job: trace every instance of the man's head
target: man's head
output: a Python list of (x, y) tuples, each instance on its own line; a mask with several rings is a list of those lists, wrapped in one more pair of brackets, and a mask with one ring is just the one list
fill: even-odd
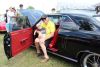
[(13, 6), (12, 11), (15, 12), (16, 12), (16, 10)]
[(49, 20), (50, 19), (46, 16), (48, 15), (43, 15), (41, 18), (42, 21), (47, 24)]
[(6, 9), (6, 13), (7, 12), (10, 10)]
[(21, 4), (19, 5), (20, 9), (23, 9), (23, 4)]

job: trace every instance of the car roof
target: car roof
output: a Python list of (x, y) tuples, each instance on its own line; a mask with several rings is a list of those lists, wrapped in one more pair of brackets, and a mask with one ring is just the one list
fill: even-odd
[(72, 13), (67, 13), (62, 15), (74, 16), (89, 16), (87, 15), (82, 14)]
[(68, 13), (77, 14), (81, 14), (85, 15), (90, 16), (92, 17), (93, 15), (97, 15), (96, 12), (97, 11), (91, 10), (86, 10), (78, 9), (80, 10), (76, 9), (68, 9), (70, 10), (66, 10), (59, 12), (62, 13)]
[(46, 15), (50, 16), (54, 16), (55, 14), (55, 16), (62, 15), (61, 13), (53, 13), (49, 14)]
[(54, 14), (48, 14), (52, 16), (55, 15), (67, 16), (84, 16), (87, 17), (85, 16), (91, 17), (91, 16), (83, 14), (73, 13), (58, 13)]
[(82, 14), (78, 13), (72, 13), (68, 12), (70, 13), (61, 13), (49, 14), (47, 15), (50, 16), (56, 15), (59, 16), (57, 15), (66, 16), (66, 15), (69, 16), (90, 16), (86, 14), (84, 14), (80, 13)]

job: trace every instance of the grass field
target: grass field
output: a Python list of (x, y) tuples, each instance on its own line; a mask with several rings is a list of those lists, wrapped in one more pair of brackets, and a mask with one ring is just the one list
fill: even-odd
[(7, 58), (4, 52), (3, 45), (3, 38), (4, 34), (0, 34), (0, 67), (78, 67), (76, 64), (69, 61), (66, 61), (63, 59), (50, 54), (50, 60), (46, 63), (42, 63), (40, 62), (42, 59), (38, 57), (37, 58), (36, 51), (32, 48), (30, 48), (26, 50), (14, 57), (9, 60)]

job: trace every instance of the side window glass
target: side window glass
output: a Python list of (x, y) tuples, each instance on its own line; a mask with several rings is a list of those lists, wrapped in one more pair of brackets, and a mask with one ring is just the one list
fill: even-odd
[(24, 29), (30, 27), (30, 23), (29, 22), (28, 17), (24, 16), (20, 16), (16, 18), (10, 18), (12, 19), (11, 23), (12, 21), (12, 31), (14, 31)]
[(78, 30), (79, 28), (78, 24), (77, 26), (76, 24), (77, 23), (73, 22), (74, 21), (67, 16), (63, 16), (60, 22), (60, 28), (72, 30)]
[(60, 21), (61, 16), (55, 15), (57, 16), (48, 16), (51, 21), (53, 21), (57, 26), (59, 23), (59, 19)]

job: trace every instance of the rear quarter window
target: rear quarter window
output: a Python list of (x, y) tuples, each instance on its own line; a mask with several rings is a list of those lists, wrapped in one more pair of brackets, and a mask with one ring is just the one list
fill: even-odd
[(94, 21), (90, 18), (89, 18), (86, 16), (73, 16), (73, 18), (80, 27), (80, 30), (84, 30), (89, 31), (96, 30), (98, 28), (92, 23), (96, 22)]

